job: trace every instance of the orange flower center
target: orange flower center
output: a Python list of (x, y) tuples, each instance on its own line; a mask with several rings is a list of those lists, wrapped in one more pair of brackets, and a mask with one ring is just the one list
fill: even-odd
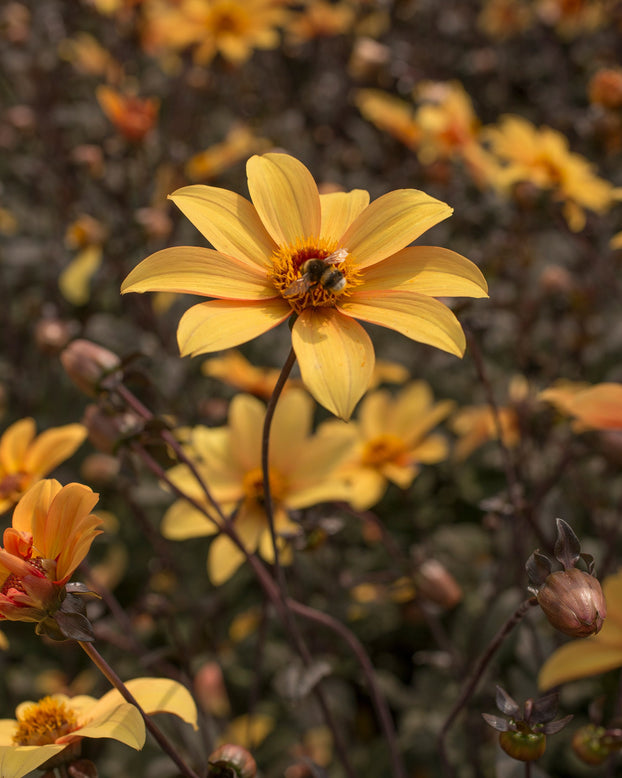
[(298, 241), (296, 244), (279, 248), (272, 257), (273, 266), (270, 274), (270, 278), (275, 288), (290, 304), (297, 314), (308, 308), (334, 307), (338, 299), (346, 297), (360, 284), (360, 276), (346, 249), (338, 249), (334, 242), (330, 242), (319, 239)]
[(0, 481), (0, 499), (8, 499), (17, 500), (26, 489), (29, 484), (30, 476), (28, 473), (22, 471), (5, 475)]
[(371, 467), (377, 467), (390, 462), (401, 465), (406, 465), (409, 461), (407, 449), (403, 440), (392, 434), (383, 434), (367, 442), (365, 445), (361, 459), (363, 465)]
[(30, 705), (21, 710), (18, 716), (17, 728), (13, 736), (13, 743), (17, 746), (38, 746), (55, 743), (56, 739), (79, 728), (76, 714), (62, 701), (48, 696), (37, 702)]
[[(245, 499), (263, 503), (264, 499), (263, 473), (261, 468), (256, 468), (244, 474), (243, 483), (243, 488)], [(282, 500), (286, 492), (286, 482), (283, 476), (275, 470), (269, 469), (269, 475), (270, 491), (272, 499), (275, 502)]]

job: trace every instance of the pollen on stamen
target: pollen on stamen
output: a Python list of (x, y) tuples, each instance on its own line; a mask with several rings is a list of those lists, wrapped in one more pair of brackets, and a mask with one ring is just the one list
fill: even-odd
[(78, 729), (78, 721), (76, 715), (66, 704), (63, 700), (51, 696), (47, 696), (38, 702), (23, 706), (18, 711), (18, 717), (17, 728), (13, 735), (13, 744), (20, 746), (36, 746), (52, 744), (60, 737)]
[[(334, 307), (338, 300), (348, 296), (360, 282), (360, 276), (346, 248), (338, 248), (334, 241), (324, 241), (319, 238), (305, 241), (300, 241), (292, 245), (279, 248), (273, 255), (270, 278), (275, 288), (290, 304), (295, 312), (299, 313), (307, 308)], [(344, 279), (338, 290), (330, 288), (316, 280), (312, 283), (301, 283), (305, 275), (302, 269), (306, 262), (313, 259), (324, 260), (331, 258), (330, 266), (335, 268)]]

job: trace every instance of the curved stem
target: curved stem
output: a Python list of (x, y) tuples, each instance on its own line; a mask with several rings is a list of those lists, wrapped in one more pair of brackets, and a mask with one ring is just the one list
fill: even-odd
[(165, 735), (146, 713), (116, 673), (98, 652), (92, 644), (81, 641), (77, 641), (80, 646), (107, 679), (120, 693), (127, 702), (135, 706), (141, 714), (147, 728), (165, 753), (167, 753), (182, 773), (189, 778), (200, 778), (197, 774), (188, 766)]
[(441, 756), (447, 775), (452, 775), (453, 773), (447, 757), (445, 746), (445, 739), (450, 728), (458, 715), (470, 699), (483, 675), (486, 668), (503, 641), (512, 630), (523, 618), (532, 606), (537, 605), (537, 600), (534, 596), (521, 603), (514, 613), (499, 630), (493, 638), (484, 653), (477, 662), (458, 699), (452, 708), (439, 733), (438, 744)]
[(263, 484), (264, 508), (268, 522), (274, 554), (274, 563), (276, 576), (284, 596), (285, 590), (285, 583), (282, 568), (280, 564), (278, 544), (274, 523), (274, 512), (271, 491), (269, 465), (269, 446), (271, 425), (278, 400), (296, 360), (295, 351), (291, 348), (278, 378), (266, 408), (262, 433), (261, 456)]

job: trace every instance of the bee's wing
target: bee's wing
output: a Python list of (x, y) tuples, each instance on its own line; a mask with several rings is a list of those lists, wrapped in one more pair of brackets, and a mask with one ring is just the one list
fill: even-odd
[(341, 248), (335, 251), (331, 254), (323, 259), (323, 262), (333, 265), (340, 264), (344, 261), (348, 254), (348, 250)]
[(292, 297), (298, 294), (303, 294), (308, 291), (312, 284), (311, 278), (307, 275), (304, 275), (293, 281), (282, 293), (283, 297)]

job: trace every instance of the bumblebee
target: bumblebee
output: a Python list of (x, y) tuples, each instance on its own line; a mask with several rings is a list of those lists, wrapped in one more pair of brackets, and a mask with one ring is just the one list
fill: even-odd
[(335, 266), (343, 261), (347, 255), (347, 250), (339, 249), (323, 259), (315, 257), (307, 260), (300, 266), (301, 275), (288, 286), (283, 292), (283, 297), (291, 297), (307, 293), (311, 289), (319, 284), (325, 289), (335, 295), (339, 294), (346, 288), (346, 279), (343, 273)]

